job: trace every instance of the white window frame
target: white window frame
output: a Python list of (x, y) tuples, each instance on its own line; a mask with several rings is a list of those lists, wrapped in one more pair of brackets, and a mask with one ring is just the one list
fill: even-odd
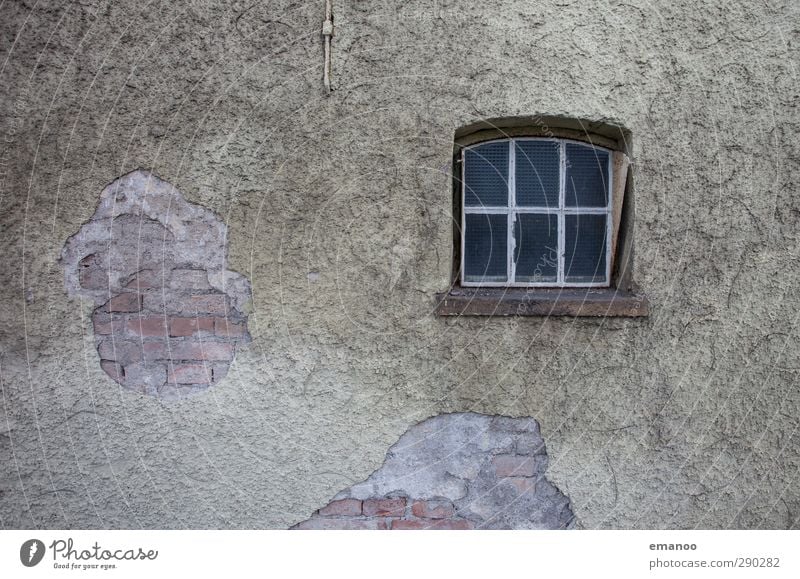
[[(536, 137), (515, 137), (495, 139), (480, 142), (462, 148), (461, 155), (461, 241), (460, 282), (463, 287), (546, 287), (551, 288), (610, 287), (612, 255), (613, 168), (612, 164), (613, 150), (573, 139)], [(558, 249), (557, 282), (515, 282), (515, 264), (513, 258), (516, 245), (514, 237), (514, 225), (517, 213), (554, 214), (558, 215)], [(517, 207), (516, 202), (516, 185), (515, 181), (516, 165), (515, 143), (523, 141), (540, 141), (557, 143), (559, 147), (559, 200), (558, 207)], [(507, 237), (507, 282), (490, 281), (465, 281), (465, 231), (467, 214), (508, 214)], [(606, 215), (606, 223), (605, 280), (600, 282), (565, 282), (565, 215), (579, 215), (581, 214)], [(508, 188), (508, 206), (466, 206), (466, 185), (465, 176), (467, 151), (493, 142), (508, 142), (509, 152), (507, 184)], [(566, 143), (579, 145), (594, 150), (606, 151), (608, 158), (608, 178), (607, 205), (603, 207), (565, 207), (566, 185)]]

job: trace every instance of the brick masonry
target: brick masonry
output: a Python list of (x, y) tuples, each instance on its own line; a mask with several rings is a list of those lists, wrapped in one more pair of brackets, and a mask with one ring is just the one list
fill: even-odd
[(413, 426), (389, 449), (384, 464), (366, 480), (340, 492), (332, 501), (292, 528), (301, 530), (326, 529), (404, 530), (530, 529), (570, 529), (576, 525), (568, 498), (545, 477), (548, 459), (538, 423), (533, 418), (514, 418), (467, 413), (442, 414)]
[(209, 210), (187, 202), (175, 188), (148, 172), (136, 171), (119, 179), (104, 189), (99, 206), (92, 219), (67, 241), (62, 255), (67, 290), (70, 294), (90, 297), (97, 305), (91, 317), (101, 368), (113, 380), (126, 388), (143, 394), (171, 399), (198, 393), (217, 383), (225, 377), (240, 345), (250, 340), (244, 306), (251, 294), (247, 278), (226, 269), (226, 225)]

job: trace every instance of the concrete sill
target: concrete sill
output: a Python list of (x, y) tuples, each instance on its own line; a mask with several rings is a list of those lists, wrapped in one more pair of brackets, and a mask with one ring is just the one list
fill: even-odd
[(637, 291), (627, 291), (611, 288), (469, 288), (455, 286), (449, 292), (437, 294), (437, 306), (434, 313), (443, 316), (559, 316), (586, 317), (644, 317), (649, 315), (649, 303), (645, 295)]

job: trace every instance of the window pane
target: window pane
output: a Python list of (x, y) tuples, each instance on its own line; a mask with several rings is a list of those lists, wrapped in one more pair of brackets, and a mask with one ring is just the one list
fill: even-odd
[(516, 219), (514, 233), (516, 244), (514, 257), (516, 265), (516, 282), (528, 283), (557, 282), (558, 252), (558, 216), (554, 214), (517, 214)]
[(590, 147), (566, 143), (566, 175), (565, 206), (570, 207), (606, 207), (609, 182), (608, 168), (609, 158), (608, 152)]
[(606, 282), (606, 243), (607, 215), (586, 214), (568, 215), (565, 218), (565, 281), (573, 283), (595, 283)]
[(507, 282), (507, 250), (508, 216), (504, 214), (465, 214), (464, 267), (464, 281), (473, 282)]
[(559, 195), (559, 176), (560, 166), (559, 143), (551, 141), (516, 141), (515, 157), (516, 169), (516, 203), (520, 206), (531, 206), (557, 208)]
[(508, 155), (509, 145), (507, 141), (490, 143), (466, 150), (465, 155), (465, 206), (508, 206)]

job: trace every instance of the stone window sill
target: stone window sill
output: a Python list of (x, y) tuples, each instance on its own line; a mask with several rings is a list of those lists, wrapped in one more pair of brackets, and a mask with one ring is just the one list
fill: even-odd
[(442, 316), (559, 316), (586, 317), (644, 317), (649, 315), (649, 303), (645, 295), (636, 290), (629, 291), (613, 288), (469, 288), (454, 286), (449, 292), (437, 294), (437, 305), (435, 313)]

